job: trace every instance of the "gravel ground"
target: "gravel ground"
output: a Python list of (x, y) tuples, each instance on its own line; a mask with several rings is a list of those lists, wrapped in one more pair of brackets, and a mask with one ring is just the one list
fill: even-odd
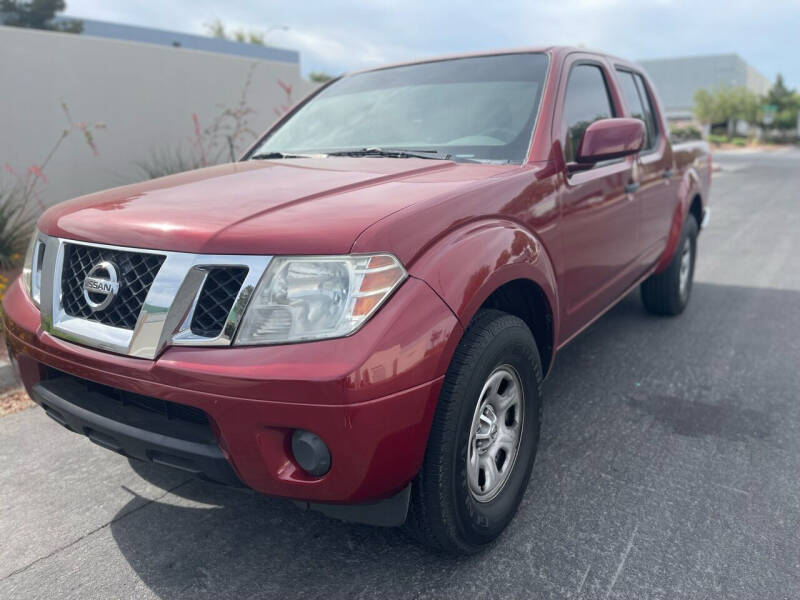
[(23, 388), (15, 387), (0, 394), (0, 417), (27, 409), (32, 408), (34, 404)]

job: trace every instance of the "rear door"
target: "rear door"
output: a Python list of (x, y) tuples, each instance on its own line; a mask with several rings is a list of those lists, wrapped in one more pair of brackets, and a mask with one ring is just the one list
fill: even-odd
[(622, 96), (626, 106), (626, 115), (644, 121), (646, 127), (647, 137), (644, 148), (635, 160), (639, 187), (635, 194), (637, 201), (641, 208), (641, 261), (644, 268), (651, 266), (658, 258), (665, 247), (677, 196), (677, 184), (673, 182), (672, 157), (671, 147), (660, 125), (660, 121), (656, 114), (652, 96), (641, 74), (626, 67), (618, 66), (615, 71)]
[(593, 55), (575, 54), (565, 62), (557, 111), (554, 122), (554, 136), (562, 145), (565, 184), (560, 197), (561, 217), (559, 226), (563, 251), (560, 266), (562, 284), (562, 330), (567, 340), (612, 303), (635, 280), (637, 261), (641, 246), (639, 235), (639, 212), (634, 195), (625, 190), (633, 183), (632, 157), (597, 163), (592, 169), (569, 173), (565, 165), (574, 160), (584, 131), (593, 121), (622, 115), (620, 100), (607, 63)]

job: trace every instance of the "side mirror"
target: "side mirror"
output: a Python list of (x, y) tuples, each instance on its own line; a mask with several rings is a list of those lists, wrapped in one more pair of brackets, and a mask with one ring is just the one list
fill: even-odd
[(585, 131), (580, 144), (575, 162), (567, 166), (574, 170), (583, 170), (600, 161), (619, 158), (638, 153), (644, 146), (646, 133), (644, 124), (640, 119), (624, 118), (610, 118), (596, 121), (590, 124)]

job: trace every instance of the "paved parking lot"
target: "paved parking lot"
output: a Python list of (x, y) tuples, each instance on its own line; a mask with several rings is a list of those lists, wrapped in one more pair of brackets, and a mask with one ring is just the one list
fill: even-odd
[(800, 150), (774, 154), (733, 154), (716, 157), (725, 168), (713, 185), (714, 212), (709, 229), (702, 234), (694, 295), (686, 314), (676, 320), (646, 316), (636, 293), (627, 298), (562, 353), (547, 384), (542, 444), (525, 500), (512, 527), (492, 551), (467, 559), (441, 558), (416, 547), (399, 531), (348, 525), (298, 510), (287, 502), (186, 479), (144, 464), (134, 465), (58, 427), (37, 408), (0, 418), (0, 598), (259, 598), (421, 597), (430, 598), (800, 598)]

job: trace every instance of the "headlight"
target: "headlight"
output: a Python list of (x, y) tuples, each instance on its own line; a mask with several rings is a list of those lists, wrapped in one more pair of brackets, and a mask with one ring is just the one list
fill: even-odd
[(299, 257), (277, 257), (273, 259), (255, 291), (243, 318), (236, 339), (236, 344), (271, 344), (341, 337), (353, 333), (377, 311), (380, 306), (406, 278), (406, 271), (394, 256), (387, 254), (374, 255)]
[(40, 303), (41, 277), (43, 263), (45, 244), (40, 238), (39, 231), (35, 229), (27, 249), (25, 257), (21, 276), (24, 289), (38, 307)]

